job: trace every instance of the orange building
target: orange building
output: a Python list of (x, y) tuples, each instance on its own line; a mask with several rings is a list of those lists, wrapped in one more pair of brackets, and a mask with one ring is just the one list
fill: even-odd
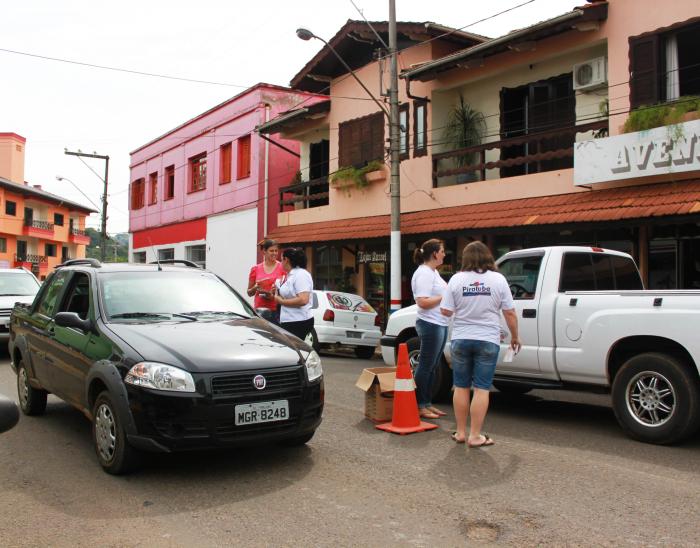
[(90, 240), (85, 231), (85, 220), (94, 210), (45, 191), (38, 185), (31, 185), (24, 180), (24, 154), (26, 139), (14, 133), (0, 133), (0, 269), (22, 266), (31, 270), (39, 279), (43, 279), (58, 264), (70, 258), (85, 258), (85, 249)]

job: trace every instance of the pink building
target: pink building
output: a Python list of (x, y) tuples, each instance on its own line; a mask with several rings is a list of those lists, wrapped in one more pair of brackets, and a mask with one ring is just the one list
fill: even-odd
[[(430, 40), (431, 24), (424, 24), (422, 36), (407, 24), (399, 23), (401, 126), (402, 276), (411, 279), (413, 250), (429, 237), (443, 238), (449, 253), (442, 271), (445, 276), (459, 268), (461, 250), (472, 238), (486, 241), (497, 255), (523, 247), (563, 244), (599, 245), (632, 253), (638, 261), (645, 281), (653, 288), (700, 288), (700, 156), (698, 152), (700, 121), (693, 121), (694, 97), (700, 95), (700, 19), (695, 1), (687, 0), (662, 3), (651, 0), (582, 0), (581, 7), (494, 39), (453, 34), (465, 43)], [(386, 308), (390, 219), (389, 175), (384, 142), (389, 133), (385, 118), (360, 87), (324, 48), (292, 79), (292, 86), (307, 91), (319, 89), (318, 75), (328, 76), (331, 97), (324, 117), (297, 109), (270, 121), (260, 131), (300, 141), (305, 194), (298, 185), (283, 192), (283, 207), (274, 236), (281, 241), (306, 245), (313, 260), (312, 270), (319, 287), (352, 286), (379, 309)], [(328, 136), (330, 187), (327, 196), (314, 196), (319, 184), (307, 171), (314, 163), (307, 151), (324, 130)], [(386, 82), (386, 70), (368, 54), (349, 62), (359, 77), (378, 97)], [(377, 39), (360, 23), (347, 23), (330, 42), (338, 49), (351, 44), (357, 36), (370, 41)], [(470, 116), (472, 140), (460, 143), (447, 130), (460, 112)], [(667, 109), (671, 112), (657, 129), (635, 128), (635, 117)], [(367, 166), (362, 185), (343, 175)], [(377, 23), (378, 31), (386, 37), (386, 24)], [(334, 97), (355, 97), (359, 100), (338, 100)], [(408, 289), (403, 304), (412, 302)]]
[(291, 184), (299, 168), (298, 142), (261, 138), (253, 129), (284, 111), (319, 100), (316, 95), (261, 83), (190, 120), (131, 152), (131, 180), (129, 196), (131, 261), (147, 263), (156, 259), (187, 259), (203, 264), (215, 271), (241, 292), (246, 288), (248, 270), (257, 260), (257, 241), (277, 227), (279, 207), (276, 198), (280, 187)]

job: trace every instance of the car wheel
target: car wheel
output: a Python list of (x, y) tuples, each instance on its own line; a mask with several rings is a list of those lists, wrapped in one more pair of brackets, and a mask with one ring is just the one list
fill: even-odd
[(318, 341), (317, 333), (313, 327), (305, 339), (304, 342), (310, 346), (318, 353), (320, 349), (320, 344)]
[(512, 383), (502, 383), (497, 381), (493, 383), (494, 387), (498, 389), (499, 392), (509, 396), (521, 396), (526, 394), (532, 390), (532, 387), (525, 385), (516, 384)]
[(125, 473), (133, 469), (138, 461), (138, 455), (136, 449), (129, 445), (122, 425), (108, 391), (103, 391), (98, 395), (93, 407), (93, 440), (99, 463), (107, 473), (117, 475)]
[(47, 393), (45, 390), (33, 388), (29, 381), (29, 375), (22, 359), (18, 363), (17, 380), (17, 385), (20, 408), (25, 415), (40, 415), (45, 412), (47, 403)]
[(357, 357), (361, 359), (370, 359), (374, 356), (376, 348), (368, 346), (354, 346), (354, 352)]
[[(442, 357), (439, 364), (436, 366), (434, 379), (431, 394), (431, 399), (436, 402), (445, 400), (450, 393), (452, 386), (452, 371), (446, 363), (444, 357)], [(406, 341), (408, 352), (409, 362), (413, 375), (415, 379), (415, 371), (419, 363), (420, 347), (420, 340), (417, 336)]]
[(695, 372), (671, 356), (657, 353), (644, 353), (630, 359), (624, 363), (615, 377), (612, 386), (612, 399), (615, 415), (622, 428), (633, 438), (645, 442), (659, 444), (670, 444), (683, 440), (696, 431), (700, 420), (700, 383)]
[(303, 435), (287, 439), (280, 442), (280, 445), (291, 447), (296, 447), (304, 445), (310, 441), (314, 437), (315, 431)]

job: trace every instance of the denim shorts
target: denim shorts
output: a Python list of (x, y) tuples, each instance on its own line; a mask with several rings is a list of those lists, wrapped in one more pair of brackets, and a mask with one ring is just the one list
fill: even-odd
[(490, 389), (493, 379), (500, 349), (499, 345), (487, 341), (468, 339), (456, 339), (451, 342), (451, 351), (454, 386), (460, 388), (468, 388), (472, 387), (486, 390)]

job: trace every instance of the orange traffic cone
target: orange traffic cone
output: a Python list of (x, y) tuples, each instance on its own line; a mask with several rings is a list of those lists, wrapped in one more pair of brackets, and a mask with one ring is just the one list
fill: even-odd
[(376, 428), (402, 435), (434, 429), (439, 425), (426, 422), (420, 420), (415, 392), (415, 386), (409, 364), (407, 347), (405, 343), (401, 343), (399, 348), (394, 390), (394, 398), (392, 422), (376, 425)]

